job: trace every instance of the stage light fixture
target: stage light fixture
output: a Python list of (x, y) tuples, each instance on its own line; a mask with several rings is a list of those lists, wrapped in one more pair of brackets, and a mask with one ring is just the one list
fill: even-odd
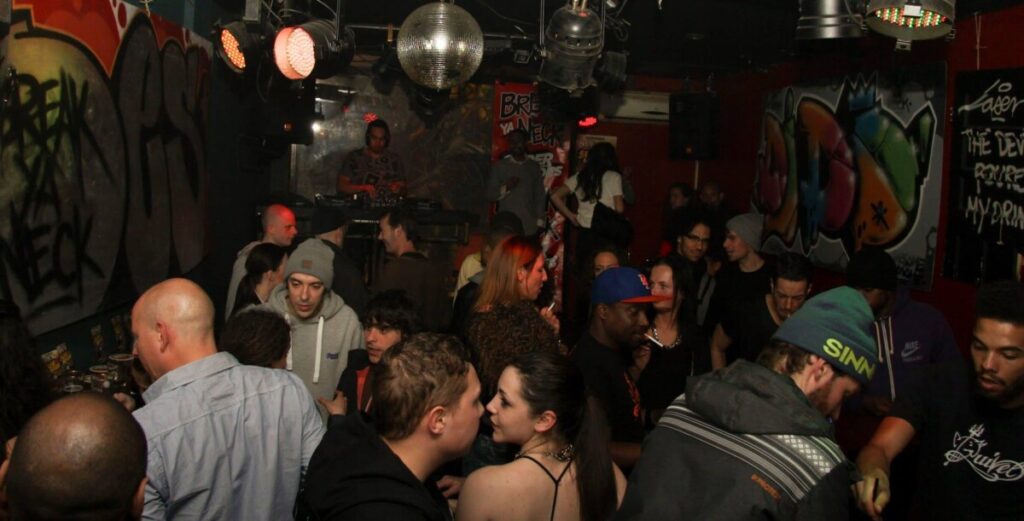
[(229, 69), (238, 74), (243, 74), (259, 61), (265, 48), (267, 30), (261, 23), (253, 21), (236, 21), (215, 28), (214, 40), (217, 47), (217, 52)]
[(567, 4), (555, 11), (545, 29), (545, 38), (541, 45), (544, 58), (537, 79), (553, 86), (572, 91), (583, 89), (593, 84), (593, 69), (602, 51), (604, 43), (604, 25), (600, 16), (593, 10), (587, 8), (587, 0), (570, 0)]
[(897, 39), (896, 49), (909, 50), (912, 41), (940, 38), (948, 35), (952, 32), (955, 19), (955, 0), (872, 0), (868, 2), (866, 23), (869, 28), (881, 34)]
[(863, 36), (862, 22), (863, 18), (861, 14), (864, 0), (800, 0), (799, 9), (800, 16), (797, 23), (795, 38), (799, 40), (809, 40), (855, 38)]
[(340, 31), (336, 29), (334, 24), (325, 20), (314, 20), (297, 26), (284, 27), (276, 35), (273, 51), (275, 63), (282, 74), (287, 78), (294, 80), (313, 78), (321, 79), (333, 76), (350, 63), (354, 55), (355, 45), (354, 33), (350, 28), (342, 27)]

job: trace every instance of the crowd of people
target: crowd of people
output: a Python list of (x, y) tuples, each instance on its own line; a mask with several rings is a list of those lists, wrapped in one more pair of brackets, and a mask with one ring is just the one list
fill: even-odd
[[(3, 462), (0, 466), (0, 518), (43, 519), (629, 520), (736, 519), (1024, 519), (1024, 283), (1008, 281), (980, 286), (969, 358), (961, 356), (946, 320), (935, 308), (913, 300), (899, 283), (895, 262), (884, 250), (866, 247), (850, 256), (846, 285), (814, 294), (810, 261), (798, 253), (763, 254), (761, 220), (756, 214), (730, 214), (720, 186), (709, 181), (697, 192), (680, 183), (669, 190), (664, 241), (658, 256), (634, 267), (623, 249), (590, 225), (602, 211), (623, 212), (623, 194), (613, 149), (595, 147), (581, 173), (551, 197), (555, 207), (581, 229), (574, 253), (586, 319), (577, 339), (569, 340), (551, 301), (546, 257), (537, 240), (536, 200), (517, 191), (534, 178), (515, 135), (509, 160), (500, 163), (491, 195), (500, 202), (523, 201), (529, 208), (499, 207), (485, 234), (481, 250), (463, 263), (457, 287), (445, 287), (445, 270), (420, 251), (416, 219), (399, 207), (381, 217), (379, 239), (391, 259), (369, 287), (345, 253), (346, 216), (335, 209), (317, 208), (310, 238), (296, 242), (295, 214), (282, 204), (265, 208), (262, 238), (239, 251), (219, 328), (214, 303), (203, 288), (186, 279), (170, 279), (147, 289), (133, 305), (131, 328), (140, 374), (141, 401), (92, 393), (53, 397), (17, 307), (0, 305)], [(339, 188), (350, 192), (400, 189), (389, 175), (357, 176), (362, 162), (393, 173), (400, 165), (386, 156), (387, 125), (367, 129), (368, 158), (350, 160)]]

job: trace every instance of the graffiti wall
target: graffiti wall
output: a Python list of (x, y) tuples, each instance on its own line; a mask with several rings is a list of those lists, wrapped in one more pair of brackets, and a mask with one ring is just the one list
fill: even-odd
[[(494, 89), (491, 159), (496, 162), (507, 153), (507, 135), (516, 128), (526, 130), (529, 136), (528, 155), (541, 164), (545, 186), (549, 193), (564, 183), (567, 178), (568, 143), (541, 122), (541, 112), (536, 88), (533, 84), (497, 83)], [(547, 230), (543, 232), (541, 239), (550, 278), (554, 285), (554, 300), (561, 310), (564, 264), (564, 244), (563, 240), (564, 218), (549, 203)]]
[(935, 249), (940, 205), (945, 96), (945, 64), (914, 70), (846, 77), (832, 82), (788, 87), (769, 95), (765, 102), (761, 143), (754, 189), (754, 206), (765, 218), (765, 251), (776, 253), (787, 250), (805, 253), (818, 265), (842, 272), (850, 255), (864, 245), (884, 246), (897, 262), (901, 280), (920, 289), (930, 289), (935, 265)]
[(187, 272), (196, 266), (209, 250), (206, 219), (207, 189), (205, 138), (210, 45), (189, 32), (119, 0), (82, 0), (74, 2), (14, 0), (11, 33), (2, 41), (0, 59), (6, 105), (0, 107), (0, 296), (17, 302), (35, 334), (48, 331), (129, 301), (141, 291), (171, 275)]

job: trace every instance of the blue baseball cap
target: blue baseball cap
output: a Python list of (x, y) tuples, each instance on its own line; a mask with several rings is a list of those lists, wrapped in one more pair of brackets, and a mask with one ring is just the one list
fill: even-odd
[(606, 270), (595, 279), (591, 293), (591, 304), (612, 304), (621, 302), (628, 303), (647, 303), (670, 300), (670, 296), (660, 296), (652, 295), (647, 278), (634, 268), (624, 267), (619, 267)]

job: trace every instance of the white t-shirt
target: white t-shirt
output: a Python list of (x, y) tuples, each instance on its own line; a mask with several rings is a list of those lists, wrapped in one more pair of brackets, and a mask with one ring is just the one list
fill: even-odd
[(601, 181), (601, 194), (597, 201), (583, 201), (584, 194), (582, 189), (579, 185), (578, 174), (571, 177), (566, 181), (565, 186), (575, 194), (579, 203), (577, 212), (577, 216), (580, 226), (587, 229), (591, 227), (595, 206), (599, 202), (614, 210), (615, 206), (614, 197), (623, 195), (621, 175), (617, 172), (609, 170), (603, 174)]

